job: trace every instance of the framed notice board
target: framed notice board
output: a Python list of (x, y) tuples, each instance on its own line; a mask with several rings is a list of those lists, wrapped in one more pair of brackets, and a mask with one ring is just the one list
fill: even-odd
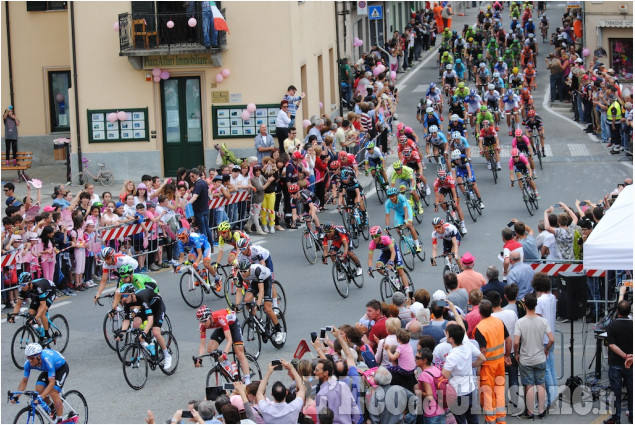
[(275, 121), (281, 105), (279, 104), (266, 104), (256, 105), (257, 109), (251, 115), (249, 120), (242, 120), (242, 112), (246, 109), (247, 105), (238, 105), (218, 106), (212, 105), (213, 134), (215, 139), (247, 138), (254, 137), (259, 133), (260, 124), (266, 124), (270, 134), (275, 134)]
[(131, 142), (149, 141), (148, 114), (148, 108), (137, 108), (135, 109), (123, 109), (127, 115), (126, 119), (122, 121), (109, 122), (107, 118), (110, 113), (118, 113), (117, 109), (91, 110), (87, 110), (88, 126), (88, 135), (89, 143)]

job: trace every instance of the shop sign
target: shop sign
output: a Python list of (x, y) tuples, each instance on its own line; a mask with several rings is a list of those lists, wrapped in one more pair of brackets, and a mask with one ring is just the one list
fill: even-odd
[(211, 92), (212, 98), (212, 103), (228, 103), (229, 101), (229, 91), (213, 91)]
[(191, 54), (167, 55), (163, 55), (147, 56), (143, 57), (143, 69), (164, 68), (181, 68), (188, 67), (215, 66), (209, 53), (189, 53)]
[(604, 21), (599, 21), (598, 26), (601, 27), (626, 28), (632, 28), (633, 26), (633, 21), (631, 20), (602, 20)]

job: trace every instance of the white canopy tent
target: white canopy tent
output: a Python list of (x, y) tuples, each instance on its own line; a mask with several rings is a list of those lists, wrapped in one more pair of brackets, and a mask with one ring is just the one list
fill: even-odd
[(633, 223), (634, 215), (633, 192), (633, 185), (629, 185), (623, 189), (611, 207), (595, 228), (584, 245), (584, 255), (583, 262), (585, 270), (633, 270)]

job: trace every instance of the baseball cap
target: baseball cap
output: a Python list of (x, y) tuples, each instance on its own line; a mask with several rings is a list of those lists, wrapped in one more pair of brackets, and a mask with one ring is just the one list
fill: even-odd
[(441, 290), (438, 290), (434, 292), (432, 296), (432, 301), (445, 300), (447, 299), (447, 296), (445, 292)]
[(115, 208), (118, 208), (123, 206), (124, 204), (122, 202), (118, 202), (115, 204)]
[(583, 63), (583, 60), (581, 58), (577, 58), (574, 62), (577, 63)]
[(51, 212), (55, 211), (55, 208), (53, 206), (47, 205), (45, 207), (44, 205), (43, 211), (46, 212)]
[(392, 300), (393, 304), (397, 306), (401, 306), (404, 304), (405, 300), (405, 295), (401, 292), (397, 292), (393, 295)]
[(461, 261), (463, 264), (470, 265), (474, 263), (475, 259), (472, 255), (471, 253), (467, 252), (462, 256)]
[(416, 316), (418, 312), (422, 311), (424, 308), (423, 304), (419, 302), (415, 302), (409, 307), (410, 312)]
[(146, 208), (151, 208), (156, 207), (156, 204), (153, 202), (149, 201), (147, 202), (146, 203)]

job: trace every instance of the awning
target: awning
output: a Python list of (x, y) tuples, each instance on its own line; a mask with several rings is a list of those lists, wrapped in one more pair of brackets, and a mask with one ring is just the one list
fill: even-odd
[(612, 28), (632, 28), (633, 26), (633, 21), (631, 20), (603, 20), (598, 22), (597, 26), (599, 27)]

